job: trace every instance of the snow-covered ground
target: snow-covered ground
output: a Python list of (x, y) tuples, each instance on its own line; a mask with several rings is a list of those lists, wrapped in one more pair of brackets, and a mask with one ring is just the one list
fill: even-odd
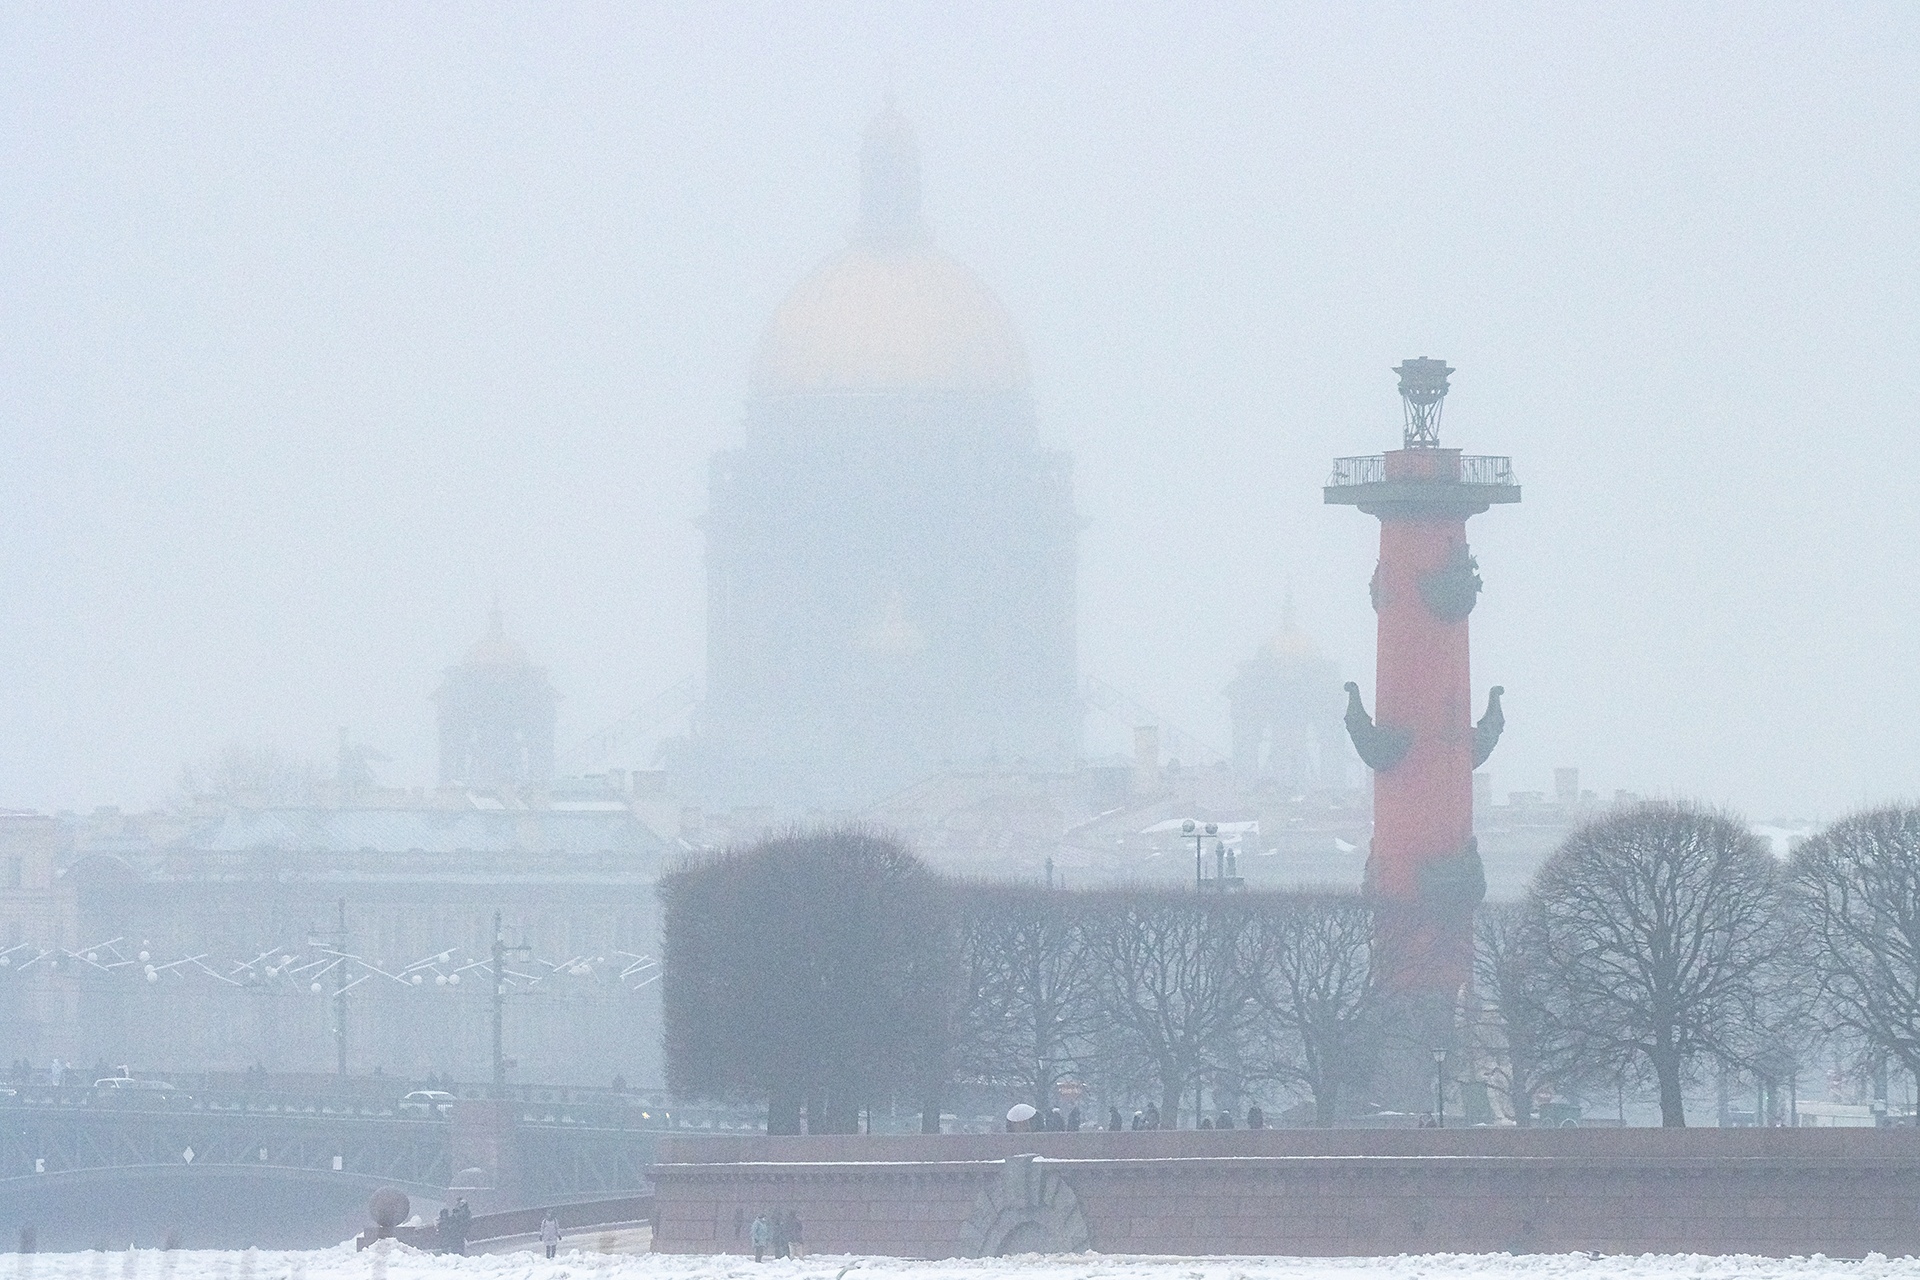
[(0, 1280), (564, 1280), (996, 1280), (1017, 1275), (1020, 1280), (1508, 1280), (1828, 1280), (1879, 1280), (1883, 1277), (1920, 1280), (1920, 1261), (1873, 1256), (1851, 1261), (1815, 1257), (1781, 1260), (1744, 1256), (1430, 1255), (1372, 1259), (1184, 1258), (1095, 1255), (1037, 1256), (971, 1261), (915, 1262), (881, 1258), (826, 1256), (761, 1264), (736, 1256), (620, 1255), (564, 1251), (552, 1263), (531, 1251), (463, 1258), (436, 1256), (397, 1246), (357, 1253), (350, 1246), (308, 1252), (152, 1250), (0, 1256)]

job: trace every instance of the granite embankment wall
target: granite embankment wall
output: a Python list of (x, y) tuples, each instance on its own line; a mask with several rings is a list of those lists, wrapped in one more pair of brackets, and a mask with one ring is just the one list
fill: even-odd
[(1920, 1129), (1486, 1130), (1189, 1131), (1185, 1132), (668, 1139), (656, 1170), (656, 1251), (698, 1253), (749, 1251), (747, 1227), (758, 1212), (794, 1210), (801, 1216), (808, 1251), (926, 1257), (1086, 1248), (1110, 1254), (1389, 1255), (1413, 1252), (1680, 1252), (1850, 1256), (1920, 1254)]

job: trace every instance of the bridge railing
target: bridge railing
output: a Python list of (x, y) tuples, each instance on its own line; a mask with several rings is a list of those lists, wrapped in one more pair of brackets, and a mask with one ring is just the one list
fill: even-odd
[[(0, 1085), (0, 1110), (102, 1113), (153, 1112), (379, 1120), (447, 1125), (451, 1116), (439, 1110), (403, 1106), (401, 1098), (408, 1086), (402, 1081), (385, 1097), (362, 1093), (300, 1092), (226, 1088), (116, 1089), (79, 1085)], [(604, 1090), (583, 1090), (541, 1086), (510, 1087), (508, 1100), (517, 1104), (519, 1124), (535, 1127), (660, 1131), (724, 1128), (744, 1121), (735, 1109), (698, 1107), (685, 1111), (671, 1110), (641, 1097)], [(453, 1105), (464, 1097), (485, 1098), (488, 1089), (462, 1088)], [(180, 1077), (189, 1087), (195, 1083), (192, 1077)]]

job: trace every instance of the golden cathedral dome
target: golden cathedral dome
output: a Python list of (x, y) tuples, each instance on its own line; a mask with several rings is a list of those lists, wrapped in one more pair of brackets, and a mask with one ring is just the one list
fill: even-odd
[(889, 106), (869, 128), (863, 148), (861, 222), (852, 244), (802, 281), (778, 307), (761, 340), (749, 377), (753, 394), (766, 397), (833, 392), (928, 391), (1018, 393), (1029, 386), (1025, 351), (1002, 304), (972, 272), (932, 246), (920, 221), (919, 155), (911, 130)]
[(751, 390), (761, 396), (850, 391), (929, 390), (1004, 392), (1025, 390), (1028, 379), (1024, 350), (1000, 302), (971, 272), (947, 256), (927, 247), (913, 252), (878, 250), (858, 243), (816, 270), (782, 301), (763, 336), (752, 367)]
[(1292, 597), (1290, 590), (1283, 606), (1281, 629), (1260, 647), (1259, 654), (1270, 658), (1282, 660), (1321, 660), (1324, 655), (1313, 639), (1297, 625)]

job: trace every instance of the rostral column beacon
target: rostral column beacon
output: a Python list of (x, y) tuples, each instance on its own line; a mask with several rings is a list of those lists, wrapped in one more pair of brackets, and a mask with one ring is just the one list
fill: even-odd
[(1406, 359), (1396, 370), (1405, 412), (1403, 448), (1380, 455), (1337, 459), (1324, 492), (1326, 504), (1353, 505), (1380, 520), (1380, 552), (1370, 589), (1377, 620), (1376, 716), (1369, 719), (1356, 685), (1349, 682), (1346, 724), (1359, 756), (1373, 772), (1374, 824), (1364, 883), (1376, 909), (1376, 972), (1392, 995), (1424, 998), (1419, 1033), (1429, 1045), (1440, 1045), (1456, 999), (1472, 975), (1472, 915), (1485, 894), (1485, 879), (1473, 831), (1473, 771), (1489, 757), (1504, 725), (1498, 685), (1491, 689), (1484, 715), (1474, 723), (1467, 622), (1483, 585), (1466, 539), (1466, 520), (1492, 506), (1521, 500), (1508, 457), (1467, 456), (1439, 443), (1439, 424), (1451, 369), (1442, 360)]

